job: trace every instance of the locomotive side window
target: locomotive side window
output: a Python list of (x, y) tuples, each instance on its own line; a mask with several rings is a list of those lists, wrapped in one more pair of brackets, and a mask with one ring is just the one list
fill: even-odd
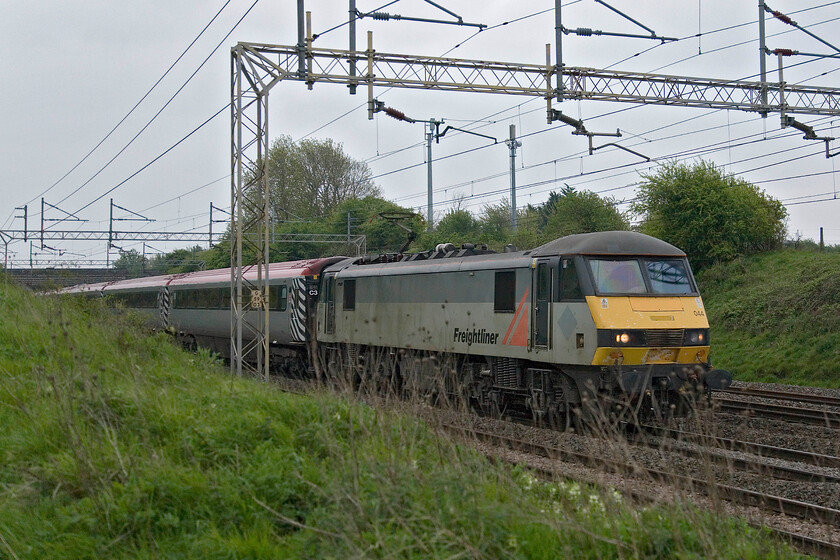
[(356, 301), (356, 279), (349, 279), (344, 281), (343, 304), (343, 308), (346, 310), (354, 310)]
[(495, 312), (515, 312), (515, 271), (497, 271), (495, 274), (494, 309)]
[(635, 260), (613, 260), (591, 259), (589, 263), (597, 291), (602, 294), (618, 294), (645, 293), (647, 289), (639, 262)]
[(654, 293), (673, 294), (689, 294), (694, 292), (686, 264), (685, 260), (677, 259), (669, 260), (649, 260), (645, 261), (646, 266)]
[(584, 299), (580, 286), (579, 279), (574, 259), (563, 259), (561, 264), (560, 285), (560, 300), (569, 301), (579, 301)]

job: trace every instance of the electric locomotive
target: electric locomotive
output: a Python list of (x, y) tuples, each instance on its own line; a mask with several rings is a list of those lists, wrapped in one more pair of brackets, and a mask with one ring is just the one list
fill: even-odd
[(360, 382), (401, 387), (420, 394), (463, 398), (493, 414), (515, 409), (555, 423), (570, 422), (574, 413), (613, 412), (635, 421), (672, 415), (710, 389), (726, 387), (732, 380), (728, 372), (712, 369), (709, 360), (709, 328), (705, 310), (685, 253), (664, 241), (637, 232), (615, 231), (570, 235), (529, 251), (491, 253), (468, 247), (439, 246), (435, 251), (394, 257), (349, 259), (324, 268), (318, 305), (317, 338), (330, 371), (366, 372)]

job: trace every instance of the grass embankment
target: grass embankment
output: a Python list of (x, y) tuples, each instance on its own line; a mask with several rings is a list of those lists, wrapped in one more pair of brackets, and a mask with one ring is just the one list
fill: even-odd
[(711, 328), (712, 358), (715, 366), (731, 370), (737, 379), (831, 387), (840, 387), (840, 252), (819, 252), (808, 250), (785, 249), (756, 255), (708, 268), (697, 276), (707, 310)]
[(186, 354), (161, 336), (149, 336), (125, 315), (117, 316), (90, 303), (33, 296), (16, 288), (0, 289), (0, 559), (118, 558), (531, 558), (676, 557), (779, 558), (793, 555), (741, 522), (687, 507), (663, 506), (633, 509), (611, 493), (601, 494), (573, 483), (540, 484), (524, 472), (494, 465), (478, 454), (438, 437), (419, 421), (377, 411), (333, 396), (304, 397), (285, 394), (260, 382), (233, 378), (207, 354)]

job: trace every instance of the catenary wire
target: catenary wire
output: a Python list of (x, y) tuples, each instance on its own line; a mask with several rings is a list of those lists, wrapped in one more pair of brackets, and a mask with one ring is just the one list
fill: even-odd
[[(156, 113), (126, 145), (89, 179), (70, 193), (60, 200), (57, 204), (61, 204), (77, 193), (101, 173), (135, 141), (157, 118), (180, 93), (203, 67), (251, 11), (260, 0), (255, 0), (252, 4), (205, 59), (200, 63), (198, 67)], [(87, 208), (91, 204), (87, 204), (82, 208)], [(111, 193), (114, 189), (107, 191)]]
[[(24, 204), (28, 205), (42, 197), (49, 192), (60, 183), (83, 163), (114, 133), (157, 87), (207, 30), (229, 4), (231, 0), (227, 0), (211, 19), (175, 60), (152, 86), (94, 147), (89, 150), (87, 154), (68, 171), (62, 176), (38, 195), (34, 197)], [(9, 220), (7, 220), (2, 227), (5, 227)]]

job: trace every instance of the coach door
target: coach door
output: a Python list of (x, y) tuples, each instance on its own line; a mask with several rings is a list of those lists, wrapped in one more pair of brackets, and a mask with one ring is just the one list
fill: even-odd
[(335, 273), (330, 273), (325, 275), (324, 280), (324, 295), (323, 293), (325, 304), (325, 333), (332, 334), (335, 332)]
[(552, 270), (550, 260), (537, 260), (533, 275), (533, 291), (534, 295), (533, 306), (533, 345), (537, 347), (548, 348), (550, 340), (550, 324), (552, 275)]

